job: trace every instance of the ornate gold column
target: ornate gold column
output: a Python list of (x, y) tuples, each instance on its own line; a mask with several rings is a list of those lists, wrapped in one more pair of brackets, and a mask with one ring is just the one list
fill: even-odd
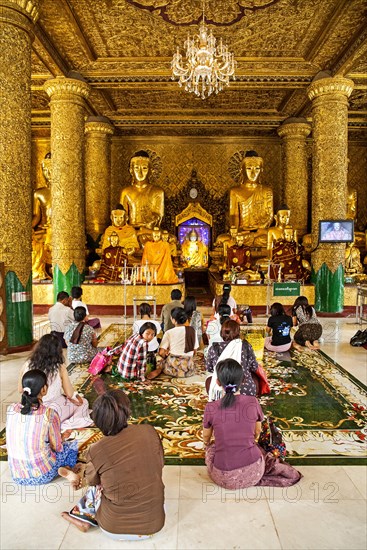
[[(347, 178), (348, 121), (348, 98), (351, 94), (354, 86), (353, 81), (342, 77), (338, 76), (317, 79), (308, 87), (308, 95), (312, 103), (313, 153), (312, 214), (312, 236), (313, 248), (317, 247), (318, 239), (319, 220), (326, 219), (344, 219), (346, 214)], [(338, 312), (343, 310), (344, 296), (344, 282), (345, 244), (320, 244), (312, 255), (312, 277), (315, 284), (315, 305), (317, 310), (328, 312)]]
[(97, 247), (99, 238), (110, 223), (111, 167), (111, 136), (114, 131), (113, 127), (108, 119), (104, 117), (89, 117), (85, 125), (86, 144), (85, 151), (85, 182), (86, 204), (86, 230), (90, 246)]
[(311, 126), (304, 118), (289, 118), (283, 122), (282, 126), (278, 128), (278, 134), (283, 140), (284, 191), (285, 193), (284, 198), (291, 211), (291, 225), (296, 228), (299, 236), (302, 236), (307, 233), (308, 193), (308, 179), (307, 162), (306, 139), (311, 131)]
[(59, 291), (64, 290), (69, 292), (72, 286), (81, 284), (85, 266), (85, 253), (86, 247), (85, 224), (84, 160), (84, 130), (85, 100), (89, 94), (89, 85), (82, 79), (59, 77), (45, 82), (44, 89), (51, 99), (50, 103), (51, 113), (52, 197), (52, 257), (54, 292), (55, 298)]
[(32, 343), (33, 335), (32, 302), (32, 250), (31, 219), (32, 215), (31, 152), (31, 46), (34, 36), (33, 31), (38, 15), (38, 0), (30, 0), (26, 2), (19, 0), (0, 0), (0, 110), (1, 114), (0, 135), (1, 162), (2, 168), (0, 202), (0, 259), (5, 265), (6, 312), (8, 336), (7, 348), (25, 346)]

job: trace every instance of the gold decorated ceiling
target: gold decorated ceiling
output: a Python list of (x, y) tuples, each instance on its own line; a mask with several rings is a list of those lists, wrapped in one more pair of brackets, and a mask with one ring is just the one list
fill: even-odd
[(353, 78), (355, 89), (350, 99), (349, 128), (355, 138), (364, 138), (367, 132), (367, 33), (365, 0), (206, 0), (206, 18), (216, 37), (222, 37), (234, 53), (237, 61), (236, 81), (218, 95), (204, 101), (187, 93), (171, 80), (170, 61), (178, 45), (182, 52), (187, 33), (194, 34), (201, 17), (201, 0), (40, 0), (40, 17), (37, 25), (32, 57), (33, 129), (45, 129), (50, 123), (49, 104), (41, 85), (47, 78), (77, 72), (91, 85), (92, 92), (87, 104), (91, 114), (109, 117), (120, 134), (128, 135), (275, 135), (276, 129), (286, 117), (310, 117), (310, 104), (306, 96), (307, 87), (318, 72), (324, 71)]

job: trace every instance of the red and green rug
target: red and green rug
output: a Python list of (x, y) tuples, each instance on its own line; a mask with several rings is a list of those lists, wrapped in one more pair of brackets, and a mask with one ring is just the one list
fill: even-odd
[[(281, 428), (287, 446), (289, 462), (295, 465), (367, 464), (366, 431), (367, 410), (366, 405), (367, 388), (344, 369), (321, 351), (314, 352), (308, 351), (301, 352), (293, 351), (279, 356), (266, 352), (264, 362), (272, 392), (260, 400), (264, 413), (273, 417), (277, 426)], [(205, 373), (203, 356), (200, 352), (196, 359), (198, 375), (187, 379), (178, 379), (161, 376), (148, 385), (140, 382), (126, 382), (109, 374), (93, 377), (88, 374), (86, 365), (71, 365), (69, 369), (73, 384), (82, 392), (92, 405), (97, 396), (106, 389), (121, 388), (129, 395), (132, 407), (131, 423), (148, 423), (153, 425), (161, 436), (167, 464), (204, 464), (204, 456), (201, 431), (203, 411), (206, 404), (206, 395), (204, 387)], [(74, 432), (73, 436), (81, 440), (79, 457), (83, 460), (87, 447), (102, 436), (96, 427)], [(104, 344), (114, 345), (122, 333), (126, 334), (129, 329), (115, 324), (102, 334)], [(2, 449), (2, 460), (6, 459), (6, 450)]]

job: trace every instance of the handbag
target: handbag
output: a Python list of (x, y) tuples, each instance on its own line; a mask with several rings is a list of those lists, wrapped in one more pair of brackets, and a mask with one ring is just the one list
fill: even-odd
[(251, 374), (255, 384), (256, 388), (256, 394), (258, 397), (269, 394), (271, 391), (268, 381), (267, 376), (265, 371), (261, 365), (258, 365), (256, 372), (251, 371)]
[(258, 440), (258, 444), (267, 452), (272, 453), (275, 457), (283, 460), (286, 456), (286, 446), (283, 440), (282, 432), (275, 424), (272, 418), (266, 416), (262, 425), (262, 430)]
[(112, 363), (112, 358), (118, 349), (123, 347), (124, 343), (112, 349), (109, 346), (104, 349), (96, 354), (92, 360), (88, 369), (88, 372), (93, 375), (96, 375), (103, 371), (104, 369)]

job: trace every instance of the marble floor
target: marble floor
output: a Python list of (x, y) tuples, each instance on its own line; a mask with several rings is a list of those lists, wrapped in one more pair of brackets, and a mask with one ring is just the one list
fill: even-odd
[[(113, 542), (96, 529), (83, 534), (60, 517), (61, 511), (70, 509), (78, 497), (60, 477), (48, 485), (37, 487), (19, 487), (12, 482), (6, 462), (1, 462), (1, 506), (0, 511), (1, 549), (106, 549), (110, 548), (229, 549), (366, 549), (367, 487), (367, 469), (363, 466), (310, 466), (298, 467), (304, 476), (300, 484), (287, 489), (265, 488), (252, 488), (241, 491), (227, 491), (212, 484), (203, 466), (165, 466), (164, 481), (166, 488), (166, 523), (162, 531), (146, 541), (136, 542)], [(322, 319), (324, 330), (323, 350), (361, 381), (367, 384), (367, 350), (350, 347), (349, 340), (359, 327), (351, 317), (344, 319)], [(0, 356), (1, 430), (4, 426), (7, 405), (17, 399), (16, 385), (19, 369), (27, 354)], [(35, 335), (40, 335), (45, 328), (45, 317), (36, 317), (35, 322)], [(106, 316), (101, 318), (104, 327), (120, 319)]]

